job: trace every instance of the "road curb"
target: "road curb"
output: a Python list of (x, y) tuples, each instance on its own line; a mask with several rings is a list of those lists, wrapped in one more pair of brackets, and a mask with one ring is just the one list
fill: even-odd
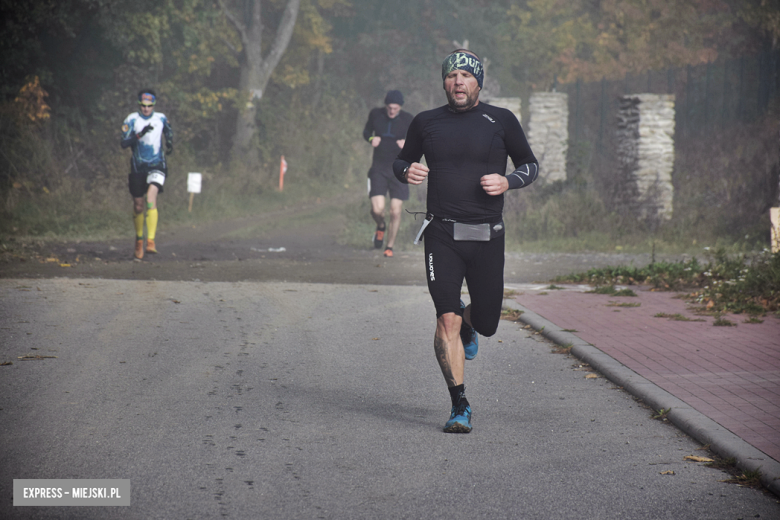
[(535, 329), (548, 339), (561, 346), (571, 346), (571, 354), (587, 363), (611, 381), (642, 400), (655, 410), (670, 409), (668, 418), (676, 427), (703, 444), (709, 444), (712, 451), (724, 458), (734, 458), (737, 462), (737, 466), (744, 471), (762, 471), (761, 481), (764, 486), (776, 495), (780, 497), (780, 463), (770, 457), (720, 425), (600, 350), (572, 333), (568, 332), (511, 299), (504, 299), (504, 307), (522, 311), (519, 320)]

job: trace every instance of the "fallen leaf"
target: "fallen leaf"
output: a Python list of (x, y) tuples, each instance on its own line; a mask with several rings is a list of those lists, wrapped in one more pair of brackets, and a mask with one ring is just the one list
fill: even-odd
[(376, 341), (380, 339), (379, 337), (374, 337), (376, 338), (372, 338), (372, 340)]
[(13, 365), (13, 363), (9, 361), (4, 362), (0, 363), (0, 366), (8, 366)]
[(689, 460), (697, 462), (714, 462), (714, 460), (709, 458), (689, 455), (682, 458), (685, 460)]
[(60, 261), (56, 258), (52, 257), (45, 259), (45, 262), (54, 263), (54, 262), (58, 262)]
[(59, 263), (60, 267), (71, 267), (71, 264), (65, 263)]
[(171, 301), (176, 304), (182, 303), (181, 302), (181, 301), (174, 299), (171, 300)]
[(590, 373), (585, 376), (586, 379), (594, 379), (599, 377), (598, 375), (593, 373)]
[(709, 310), (713, 308), (715, 304), (714, 300), (709, 300), (709, 301), (706, 306), (706, 309)]
[(667, 471), (660, 472), (661, 475), (675, 475), (675, 472), (671, 470), (667, 470)]

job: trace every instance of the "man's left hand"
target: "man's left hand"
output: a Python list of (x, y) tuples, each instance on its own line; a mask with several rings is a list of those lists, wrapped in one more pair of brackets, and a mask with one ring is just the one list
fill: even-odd
[(505, 176), (495, 173), (481, 177), (481, 184), (484, 190), (488, 195), (495, 196), (500, 195), (508, 190), (508, 181)]

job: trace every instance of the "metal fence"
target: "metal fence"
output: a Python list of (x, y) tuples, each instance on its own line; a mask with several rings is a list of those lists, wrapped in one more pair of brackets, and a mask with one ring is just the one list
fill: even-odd
[(569, 129), (570, 149), (588, 148), (591, 156), (608, 154), (614, 137), (619, 96), (630, 94), (646, 93), (659, 94), (674, 94), (676, 102), (675, 138), (701, 137), (720, 128), (737, 123), (747, 123), (757, 120), (765, 114), (770, 103), (780, 92), (780, 51), (766, 51), (757, 55), (718, 61), (702, 65), (648, 72), (637, 75), (628, 74), (621, 80), (603, 80), (599, 82), (578, 82), (558, 86), (558, 90), (569, 95)]

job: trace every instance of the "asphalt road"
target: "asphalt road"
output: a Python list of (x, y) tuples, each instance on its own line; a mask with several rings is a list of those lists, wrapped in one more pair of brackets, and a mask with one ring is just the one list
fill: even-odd
[[(505, 320), (494, 338), (483, 339), (479, 356), (467, 365), (467, 391), (474, 410), (474, 431), (467, 436), (441, 433), (451, 405), (432, 351), (434, 309), (424, 285), (422, 251), (409, 247), (387, 260), (377, 250), (346, 247), (340, 235), (344, 223), (331, 200), (301, 208), (286, 208), (259, 216), (176, 229), (162, 228), (157, 240), (160, 254), (132, 262), (132, 241), (54, 242), (4, 249), (0, 257), (0, 364), (0, 400), (0, 518), (152, 519), (207, 518), (273, 519), (304, 518), (496, 518), (703, 519), (780, 518), (777, 497), (722, 482), (729, 475), (682, 458), (709, 453), (673, 426), (650, 419), (651, 411), (603, 378), (585, 379), (589, 371), (573, 358), (553, 353), (551, 343)], [(50, 479), (130, 479), (132, 488), (130, 507), (13, 507), (12, 479)], [(549, 281), (553, 276), (600, 266), (649, 262), (645, 255), (565, 254), (508, 253), (504, 279), (510, 284)]]
[[(448, 435), (440, 431), (450, 412), (448, 396), (431, 348), (435, 312), (422, 285), (383, 285), (265, 281), (184, 281), (6, 277), (0, 281), (0, 362), (13, 362), (0, 370), (0, 518), (156, 519), (187, 518), (482, 518), (717, 519), (780, 518), (780, 506), (775, 496), (721, 482), (727, 474), (683, 459), (687, 455), (706, 455), (699, 445), (672, 426), (649, 418), (652, 412), (603, 378), (586, 378), (588, 371), (573, 358), (551, 352), (550, 343), (506, 320), (493, 338), (483, 339), (478, 357), (467, 365), (467, 391), (474, 410), (474, 431), (468, 435)], [(12, 507), (12, 479), (66, 479), (131, 479), (132, 497), (130, 507)], [(31, 354), (42, 359), (21, 360)]]

